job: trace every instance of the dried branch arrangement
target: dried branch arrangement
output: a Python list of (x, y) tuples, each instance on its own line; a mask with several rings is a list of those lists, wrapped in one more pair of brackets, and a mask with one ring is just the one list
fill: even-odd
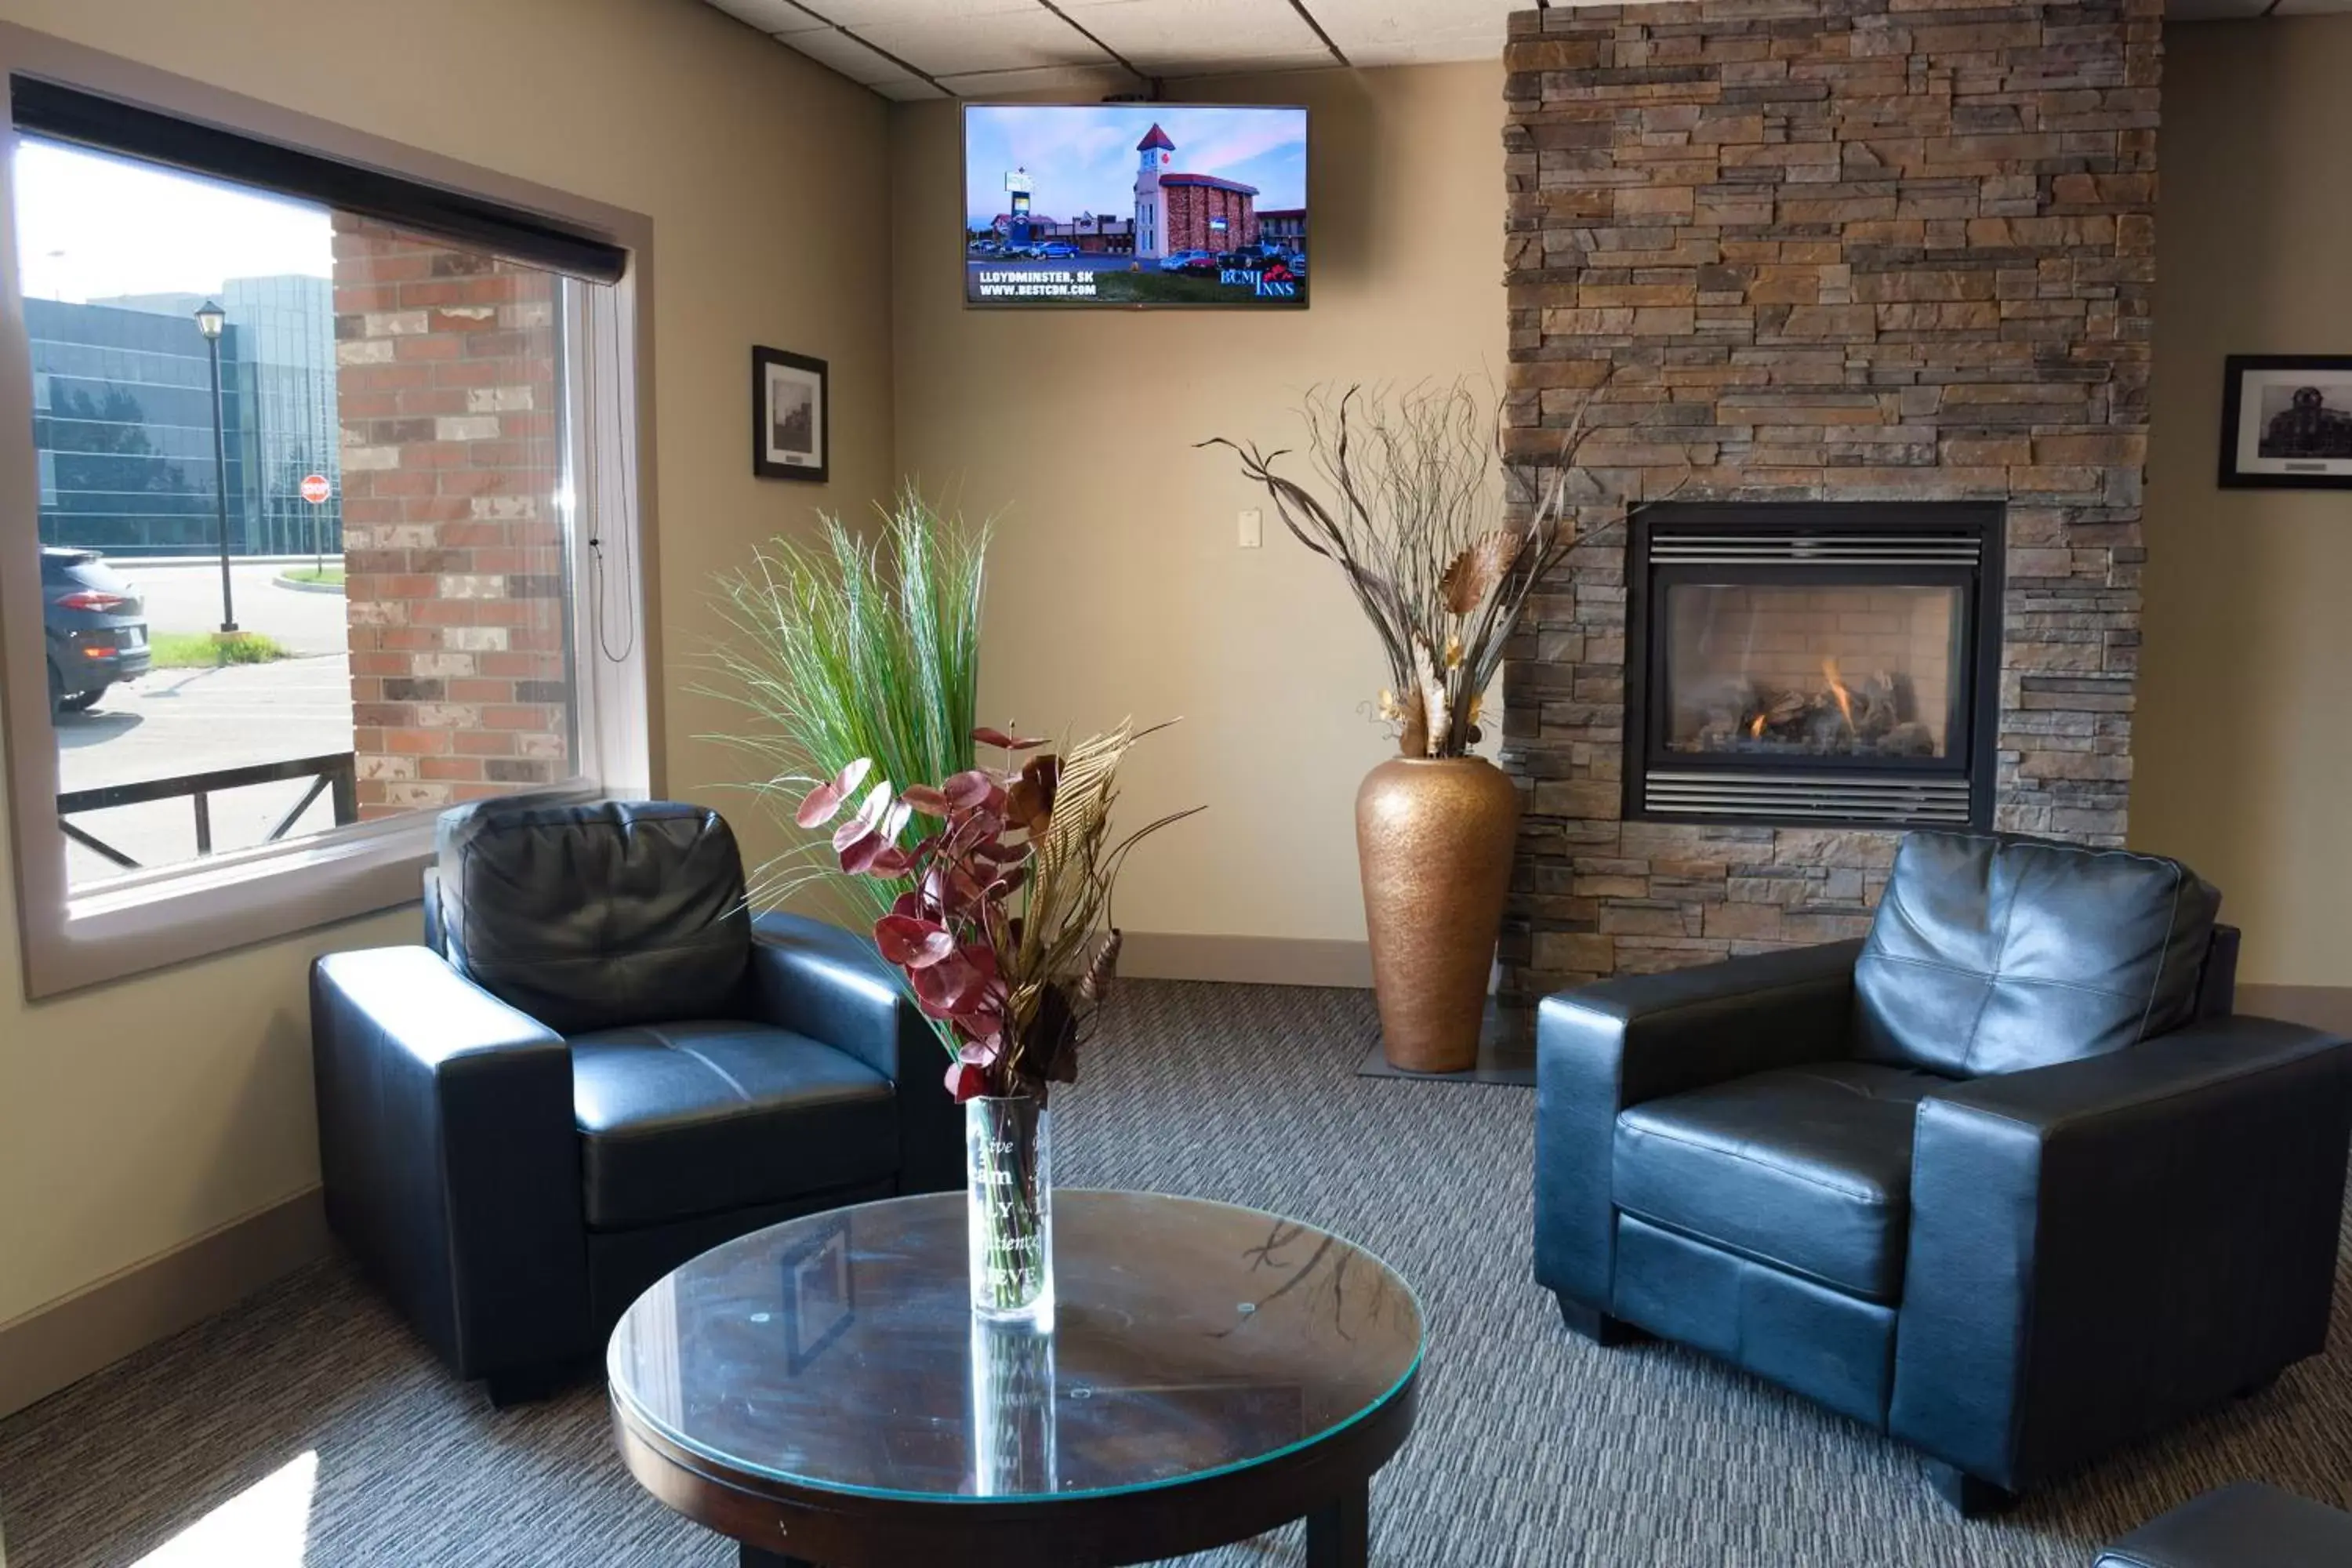
[(1380, 717), (1396, 724), (1400, 749), (1408, 757), (1465, 756), (1479, 738), (1485, 703), (1527, 599), (1574, 542), (1569, 493), (1581, 473), (1574, 460), (1589, 432), (1581, 405), (1555, 457), (1539, 466), (1504, 461), (1496, 412), (1463, 382), (1443, 387), (1314, 389), (1302, 406), (1308, 458), (1321, 483), (1321, 496), (1276, 468), (1288, 449), (1271, 451), (1222, 437), (1200, 445), (1230, 447), (1248, 478), (1265, 487), (1290, 533), (1339, 567), (1381, 643), (1391, 667), (1391, 685), (1380, 694)]

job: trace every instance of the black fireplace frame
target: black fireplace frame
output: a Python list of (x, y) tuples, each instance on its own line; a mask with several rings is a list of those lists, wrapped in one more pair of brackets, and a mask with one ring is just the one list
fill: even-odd
[[(1887, 502), (1656, 502), (1632, 509), (1627, 540), (1622, 816), (1629, 820), (1722, 825), (1899, 828), (1916, 825), (1991, 826), (1993, 812), (2003, 610), (2005, 506), (2000, 501)], [(1678, 583), (1960, 587), (1967, 649), (1956, 665), (1951, 718), (1961, 721), (1962, 734), (1942, 758), (1794, 756), (1762, 753), (1670, 753), (1664, 751), (1663, 680), (1665, 616), (1653, 613), (1662, 589)], [(1786, 805), (1711, 809), (1696, 804), (1659, 806), (1653, 777), (1758, 784)], [(1839, 781), (1908, 780), (1939, 791), (1941, 803), (1907, 816), (1891, 803), (1857, 807)], [(1701, 540), (1730, 542), (1718, 558), (1687, 564), (1656, 560), (1662, 541), (1692, 551)], [(1745, 560), (1742, 536), (1801, 542), (1788, 556)], [(1908, 540), (1923, 558), (1880, 564), (1869, 559), (1873, 550), (1903, 553)], [(1705, 784), (1691, 784), (1679, 792), (1692, 803), (1709, 798)], [(1959, 781), (1967, 786), (1964, 817), (1949, 793)], [(1949, 561), (1925, 559), (1940, 552), (1952, 553)]]

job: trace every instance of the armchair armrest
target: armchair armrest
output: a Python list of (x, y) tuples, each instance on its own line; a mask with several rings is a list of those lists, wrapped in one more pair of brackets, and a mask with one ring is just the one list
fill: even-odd
[(903, 1193), (953, 1190), (965, 1181), (961, 1112), (944, 1085), (947, 1057), (935, 1032), (905, 994), (897, 977), (862, 935), (822, 921), (784, 912), (755, 917), (750, 980), (751, 1005), (758, 1018), (834, 1046), (880, 1073), (896, 1086), (900, 1134), (899, 1190)]
[(310, 986), (322, 1179), (330, 1221), (462, 1378), (536, 1367), (592, 1350), (578, 1141), (568, 1047), (560, 1036), (474, 985), (425, 947), (395, 947), (327, 955), (314, 962)]
[(1770, 1068), (1842, 1057), (1849, 1047), (1854, 963), (1863, 944), (1853, 941), (1738, 958), (1713, 965), (1605, 982), (1547, 998), (1538, 1016), (1536, 1174), (1536, 1277), (1541, 1284), (1601, 1311), (1608, 1310), (1615, 1236), (1612, 1195), (1612, 1144), (1616, 1116), (1629, 1105)]
[(1922, 1100), (1916, 1127), (1908, 1249), (1890, 1423), (1892, 1432), (1969, 1473), (2015, 1489), (2257, 1384), (2324, 1344), (2333, 1289), (2352, 1114), (2352, 1050), (2341, 1037), (2273, 1020), (2234, 1016), (2203, 1021), (2111, 1055), (1955, 1085)]

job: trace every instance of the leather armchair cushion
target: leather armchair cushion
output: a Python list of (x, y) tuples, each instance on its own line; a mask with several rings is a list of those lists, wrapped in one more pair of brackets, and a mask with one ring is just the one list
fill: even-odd
[(685, 1017), (737, 1014), (751, 941), (740, 858), (730, 828), (714, 812), (664, 801), (553, 805), (493, 800), (443, 814), (436, 826), (437, 873), (430, 885), (438, 905), (426, 927), (439, 931), (444, 954), (460, 973), (562, 1035)]
[(2185, 1024), (2191, 1017), (2220, 902), (2220, 894), (2177, 860), (1970, 832), (1913, 832), (1905, 837), (1855, 972), (1857, 1056), (1962, 1077), (2020, 1071), (2114, 1052)]
[(582, 1142), (585, 1217), (592, 1230), (616, 1230), (783, 1200), (830, 1188), (888, 1178), (898, 1167), (898, 1143), (895, 1094), (888, 1079), (852, 1057), (806, 1037), (764, 1024), (699, 1020), (572, 1036), (573, 1100)]
[(1948, 1081), (1935, 1074), (1884, 1064), (1841, 1061), (1767, 1072), (1630, 1107), (1616, 1121), (1613, 1171), (1614, 1204), (1626, 1214), (1857, 1296), (1885, 1302), (1899, 1298), (1906, 1247), (1913, 1123), (1921, 1095)]
[(2337, 1568), (2352, 1560), (2352, 1515), (2259, 1482), (2241, 1482), (2202, 1495), (2169, 1511), (2104, 1549), (2095, 1568)]

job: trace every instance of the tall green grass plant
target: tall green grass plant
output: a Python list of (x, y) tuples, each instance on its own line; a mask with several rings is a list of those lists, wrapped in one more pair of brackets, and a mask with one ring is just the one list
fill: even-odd
[[(980, 622), (988, 529), (938, 511), (909, 484), (882, 514), (883, 526), (868, 539), (831, 517), (812, 542), (780, 538), (757, 552), (751, 566), (721, 577), (718, 603), (730, 632), (715, 649), (716, 694), (740, 705), (751, 721), (743, 732), (715, 737), (753, 755), (764, 776), (751, 789), (787, 828), (809, 790), (860, 758), (872, 759), (877, 777), (936, 784), (974, 766)], [(840, 879), (829, 845), (795, 829), (787, 836), (798, 847), (759, 868), (751, 880), (754, 906), (773, 907), (813, 880), (831, 880), (854, 891), (877, 917), (887, 911), (904, 884), (863, 878)]]

